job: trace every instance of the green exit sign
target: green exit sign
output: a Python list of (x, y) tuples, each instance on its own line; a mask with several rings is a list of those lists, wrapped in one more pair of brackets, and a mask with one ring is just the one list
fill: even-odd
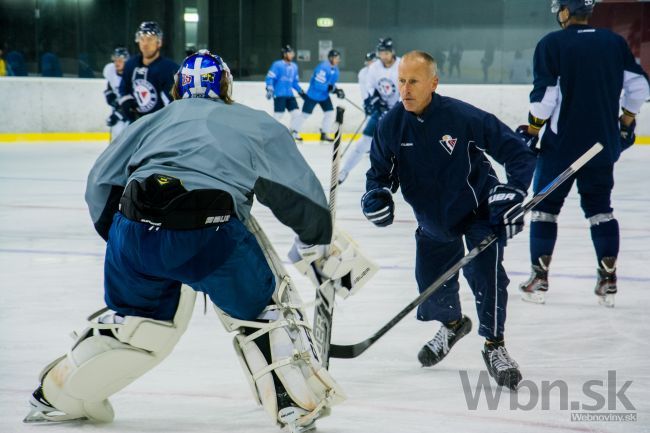
[(317, 27), (321, 27), (325, 28), (334, 26), (334, 19), (330, 17), (321, 17), (317, 18), (316, 23)]

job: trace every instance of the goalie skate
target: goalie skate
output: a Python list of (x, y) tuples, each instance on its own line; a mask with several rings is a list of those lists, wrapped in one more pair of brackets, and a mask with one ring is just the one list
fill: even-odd
[(30, 411), (23, 420), (24, 423), (70, 422), (87, 420), (86, 417), (71, 416), (53, 407), (44, 397), (42, 391), (42, 387), (39, 387), (31, 396), (28, 402), (30, 406)]

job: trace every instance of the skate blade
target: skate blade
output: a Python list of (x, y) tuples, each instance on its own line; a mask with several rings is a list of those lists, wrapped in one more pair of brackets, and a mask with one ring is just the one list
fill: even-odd
[(74, 417), (63, 414), (59, 415), (48, 415), (41, 412), (37, 412), (33, 413), (31, 412), (23, 419), (23, 423), (32, 424), (57, 423), (69, 423), (85, 421), (88, 419), (85, 417)]
[(604, 296), (599, 296), (599, 304), (604, 306), (608, 308), (614, 308), (615, 306), (615, 295), (613, 294), (609, 294)]
[(521, 295), (521, 299), (526, 302), (538, 304), (545, 304), (545, 297), (544, 293), (537, 291), (531, 293), (529, 292), (525, 292), (520, 290)]

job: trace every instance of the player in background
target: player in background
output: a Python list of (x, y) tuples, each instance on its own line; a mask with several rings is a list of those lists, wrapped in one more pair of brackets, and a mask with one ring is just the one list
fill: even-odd
[[(479, 323), (478, 333), (486, 339), (482, 353), (488, 371), (500, 385), (515, 389), (522, 378), (518, 365), (509, 355), (504, 343), (508, 278), (502, 264), (504, 247), (507, 240), (523, 229), (523, 216), (513, 219), (507, 216), (523, 202), (533, 175), (535, 156), (522, 139), (494, 116), (461, 101), (434, 93), (438, 84), (437, 67), (433, 58), (420, 50), (405, 54), (399, 67), (399, 90), (402, 100), (381, 119), (375, 132), (370, 156), (371, 166), (366, 175), (366, 191), (361, 200), (364, 215), (378, 227), (390, 226), (394, 218), (394, 203), (391, 195), (400, 187), (405, 201), (411, 205), (417, 219), (415, 276), (421, 293), (464, 255), (463, 237), (469, 251), (494, 231), (500, 238), (463, 268), (463, 272), (475, 297)], [(417, 308), (417, 319), (423, 321), (440, 321), (442, 325), (434, 337), (422, 347), (418, 355), (419, 362), (426, 367), (435, 365), (445, 357), (453, 345), (471, 330), (471, 320), (461, 312), (458, 273)], [(505, 166), (508, 183), (500, 183), (486, 155)]]
[(119, 109), (120, 89), (125, 63), (129, 59), (130, 55), (127, 49), (123, 47), (116, 47), (113, 52), (110, 63), (106, 64), (103, 70), (103, 76), (107, 81), (107, 85), (104, 94), (107, 103), (112, 109), (112, 113), (107, 119), (106, 124), (110, 127), (111, 141), (119, 135), (128, 123), (123, 117)]
[(172, 92), (175, 103), (131, 125), (99, 157), (92, 168), (87, 181), (86, 200), (97, 231), (107, 242), (105, 261), (105, 308), (90, 316), (88, 328), (78, 335), (70, 351), (46, 366), (40, 375), (41, 383), (30, 400), (32, 409), (25, 422), (82, 420), (109, 422), (115, 417), (108, 398), (162, 361), (173, 349), (191, 319), (197, 290), (208, 295), (227, 331), (237, 331), (234, 346), (257, 399), (277, 425), (297, 433), (313, 427), (316, 418), (329, 412), (329, 406), (346, 398), (336, 383), (320, 364), (299, 295), (268, 240), (250, 213), (254, 195), (298, 235), (297, 245), (300, 255), (306, 246), (313, 261), (324, 255), (333, 231), (331, 217), (320, 182), (301, 155), (287, 129), (265, 113), (231, 101), (232, 79), (228, 68), (221, 58), (203, 50), (184, 59)]
[(377, 55), (375, 51), (371, 51), (365, 55), (364, 66), (358, 73), (358, 83), (360, 88), (360, 92), (361, 96), (365, 99), (366, 94), (372, 93), (369, 87), (368, 80), (368, 73), (369, 67), (377, 60)]
[(160, 56), (160, 50), (163, 44), (163, 32), (159, 25), (152, 21), (146, 21), (141, 23), (135, 34), (135, 41), (138, 45), (141, 54), (131, 57), (125, 64), (120, 91), (121, 96), (119, 100), (121, 114), (131, 123), (141, 116), (149, 114), (159, 110), (171, 102), (170, 90), (173, 85), (175, 74), (179, 67), (173, 60)]
[(577, 185), (583, 211), (590, 224), (591, 236), (597, 257), (597, 280), (595, 292), (601, 304), (614, 307), (614, 296), (617, 292), (616, 269), (619, 250), (619, 226), (611, 206), (611, 193), (614, 183), (613, 169), (622, 151), (634, 143), (635, 117), (649, 94), (647, 75), (636, 62), (624, 38), (606, 29), (595, 29), (588, 24), (594, 5), (594, 0), (553, 0), (552, 8), (562, 29), (546, 35), (537, 45), (534, 56), (534, 87), (530, 95), (529, 124), (518, 128), (528, 134), (530, 145), (539, 152), (533, 187), (535, 194), (596, 142), (603, 144), (605, 149), (581, 169), (574, 178), (564, 183), (535, 208), (531, 215), (530, 248), (532, 271), (530, 279), (520, 285), (523, 300), (543, 304), (548, 287), (548, 273), (558, 231), (557, 220), (564, 201), (575, 179)]
[(340, 99), (346, 98), (343, 89), (335, 87), (339, 77), (340, 52), (333, 49), (327, 53), (327, 60), (322, 61), (315, 69), (310, 80), (310, 84), (304, 99), (302, 110), (302, 115), (297, 125), (296, 131), (300, 131), (303, 123), (312, 113), (316, 105), (320, 105), (323, 112), (323, 117), (320, 130), (320, 141), (334, 141), (329, 136), (334, 119), (334, 108), (331, 100), (329, 94), (334, 93)]
[(293, 60), (296, 54), (290, 45), (284, 45), (281, 50), (282, 59), (274, 62), (267, 73), (265, 81), (266, 87), (266, 99), (273, 99), (274, 109), (274, 117), (280, 122), (286, 109), (291, 117), (290, 124), (290, 128), (293, 138), (297, 141), (303, 141), (298, 132), (301, 121), (301, 117), (297, 102), (293, 92), (295, 90), (304, 99), (305, 93), (299, 84), (299, 72), (297, 64)]
[(400, 57), (396, 57), (392, 38), (380, 39), (377, 51), (380, 62), (374, 62), (368, 67), (367, 82), (367, 93), (363, 94), (364, 102), (364, 109), (369, 117), (362, 133), (362, 137), (353, 144), (342, 166), (339, 176), (339, 183), (343, 183), (351, 171), (361, 160), (364, 154), (370, 151), (373, 136), (378, 120), (399, 101), (399, 93), (397, 89), (397, 79)]

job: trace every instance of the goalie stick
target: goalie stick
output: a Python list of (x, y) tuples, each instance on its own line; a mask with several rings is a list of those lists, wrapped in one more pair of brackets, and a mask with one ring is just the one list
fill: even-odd
[[(316, 290), (316, 294), (313, 327), (313, 333), (316, 345), (320, 352), (322, 366), (328, 369), (329, 359), (329, 352), (332, 328), (332, 319), (334, 307), (335, 290), (334, 281), (330, 280), (323, 280), (319, 277), (319, 273), (314, 269), (316, 275), (319, 280), (320, 285)], [(337, 106), (336, 111), (336, 121), (337, 127), (332, 150), (332, 162), (329, 195), (329, 208), (332, 220), (332, 227), (334, 227), (336, 211), (336, 199), (338, 187), (338, 180), (340, 160), (340, 149), (344, 111), (343, 107)]]
[[(409, 313), (443, 285), (464, 266), (470, 262), (479, 254), (498, 239), (494, 233), (485, 238), (473, 249), (437, 279), (416, 298), (404, 308), (372, 336), (358, 343), (350, 345), (340, 345), (330, 344), (329, 356), (335, 358), (342, 358), (346, 359), (358, 357), (391, 329)], [(596, 143), (587, 151), (536, 195), (520, 208), (519, 212), (512, 216), (517, 216), (527, 213), (590, 160), (603, 149), (602, 144)]]

